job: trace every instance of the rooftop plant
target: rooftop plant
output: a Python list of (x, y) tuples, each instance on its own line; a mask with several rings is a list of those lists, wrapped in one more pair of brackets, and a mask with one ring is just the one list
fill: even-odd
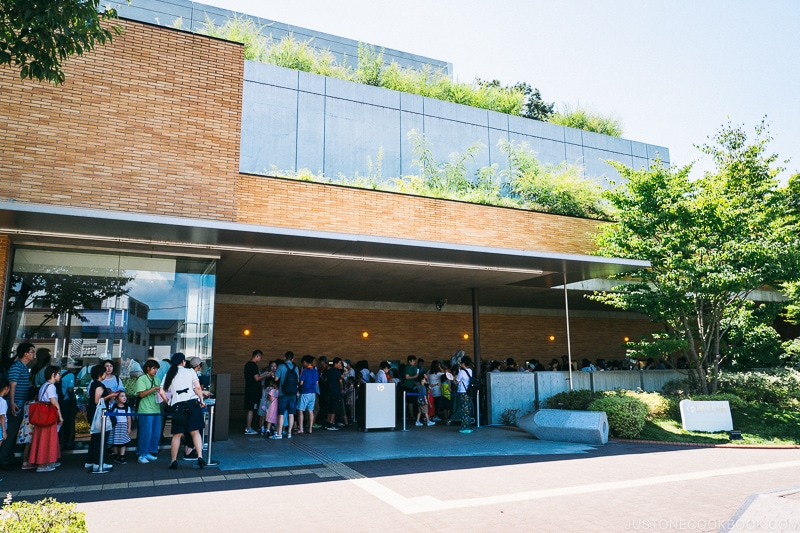
[(265, 173), (294, 179), (389, 191), (489, 205), (511, 207), (556, 214), (599, 219), (611, 218), (610, 205), (603, 199), (600, 185), (593, 180), (582, 177), (583, 170), (579, 165), (569, 164), (552, 165), (540, 162), (526, 144), (515, 144), (501, 139), (499, 147), (509, 160), (508, 169), (498, 172), (497, 164), (478, 168), (473, 175), (469, 175), (469, 167), (484, 146), (478, 142), (466, 148), (463, 153), (452, 152), (447, 161), (438, 161), (433, 154), (430, 142), (424, 135), (412, 130), (409, 135), (414, 151), (413, 164), (419, 168), (419, 173), (395, 178), (383, 178), (381, 168), (382, 150), (374, 160), (368, 158), (366, 176), (340, 176), (332, 178), (303, 169), (296, 172), (288, 172), (273, 168)]
[(619, 137), (623, 133), (619, 121), (580, 109), (571, 110), (567, 107), (563, 112), (554, 113), (554, 104), (545, 102), (538, 90), (525, 82), (505, 87), (498, 80), (484, 81), (477, 78), (471, 83), (455, 82), (441, 70), (436, 70), (428, 66), (418, 69), (403, 67), (396, 62), (385, 63), (383, 52), (370, 45), (359, 43), (357, 63), (355, 67), (348, 65), (346, 56), (340, 66), (330, 50), (314, 47), (311, 39), (302, 42), (290, 34), (278, 40), (264, 34), (264, 27), (259, 27), (251, 18), (235, 16), (219, 26), (208, 16), (200, 33), (244, 44), (246, 59), (399, 91), (533, 119), (544, 121)]

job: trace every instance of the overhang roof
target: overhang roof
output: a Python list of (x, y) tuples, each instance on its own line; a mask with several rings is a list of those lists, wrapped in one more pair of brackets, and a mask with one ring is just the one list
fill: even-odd
[[(243, 224), (196, 219), (70, 208), (15, 202), (0, 202), (0, 233), (12, 234), (16, 244), (116, 249), (147, 254), (197, 255), (219, 257), (217, 272), (217, 290), (218, 294), (429, 304), (445, 298), (451, 304), (471, 304), (471, 288), (479, 288), (479, 303), (484, 306), (563, 309), (563, 292), (552, 288), (563, 285), (565, 275), (568, 283), (607, 276), (647, 266), (643, 261), (436, 242)], [(609, 309), (585, 299), (582, 291), (570, 291), (570, 309)]]

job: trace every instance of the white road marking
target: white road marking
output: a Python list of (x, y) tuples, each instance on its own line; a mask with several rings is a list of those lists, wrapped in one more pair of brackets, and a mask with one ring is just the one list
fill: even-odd
[(368, 493), (405, 514), (411, 514), (480, 506), (582, 494), (597, 492), (618, 490), (721, 476), (736, 475), (769, 470), (800, 467), (800, 460), (758, 465), (752, 465), (649, 477), (631, 480), (607, 482), (559, 488), (538, 490), (454, 500), (441, 500), (433, 496), (406, 497), (372, 479), (365, 478), (353, 479), (349, 481)]

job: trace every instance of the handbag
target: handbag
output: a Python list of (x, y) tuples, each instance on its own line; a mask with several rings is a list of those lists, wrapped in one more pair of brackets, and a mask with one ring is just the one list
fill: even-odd
[(91, 424), (90, 429), (90, 434), (97, 434), (101, 433), (102, 427), (103, 412), (106, 407), (105, 402), (103, 398), (101, 398), (97, 405)]
[(32, 425), (39, 427), (48, 427), (54, 425), (58, 419), (58, 409), (48, 401), (46, 402), (42, 401), (40, 393), (47, 389), (43, 386), (39, 395), (39, 401), (29, 403), (29, 420)]
[(29, 419), (30, 423), (37, 427), (48, 427), (54, 425), (58, 419), (57, 408), (48, 402), (36, 402), (30, 402), (29, 407)]

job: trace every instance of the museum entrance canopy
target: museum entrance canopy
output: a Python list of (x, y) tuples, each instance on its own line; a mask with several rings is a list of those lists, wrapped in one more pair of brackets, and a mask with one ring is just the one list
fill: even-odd
[[(480, 289), (480, 306), (564, 309), (564, 301), (563, 284), (596, 279), (648, 265), (642, 261), (446, 243), (201, 220), (5, 202), (0, 204), (0, 232), (12, 235), (16, 244), (78, 248), (99, 248), (144, 253), (218, 258), (216, 290), (218, 294), (291, 298), (429, 304), (446, 298), (449, 304), (471, 305), (471, 288)], [(569, 310), (605, 310), (609, 308), (583, 298), (585, 291), (570, 291)]]

